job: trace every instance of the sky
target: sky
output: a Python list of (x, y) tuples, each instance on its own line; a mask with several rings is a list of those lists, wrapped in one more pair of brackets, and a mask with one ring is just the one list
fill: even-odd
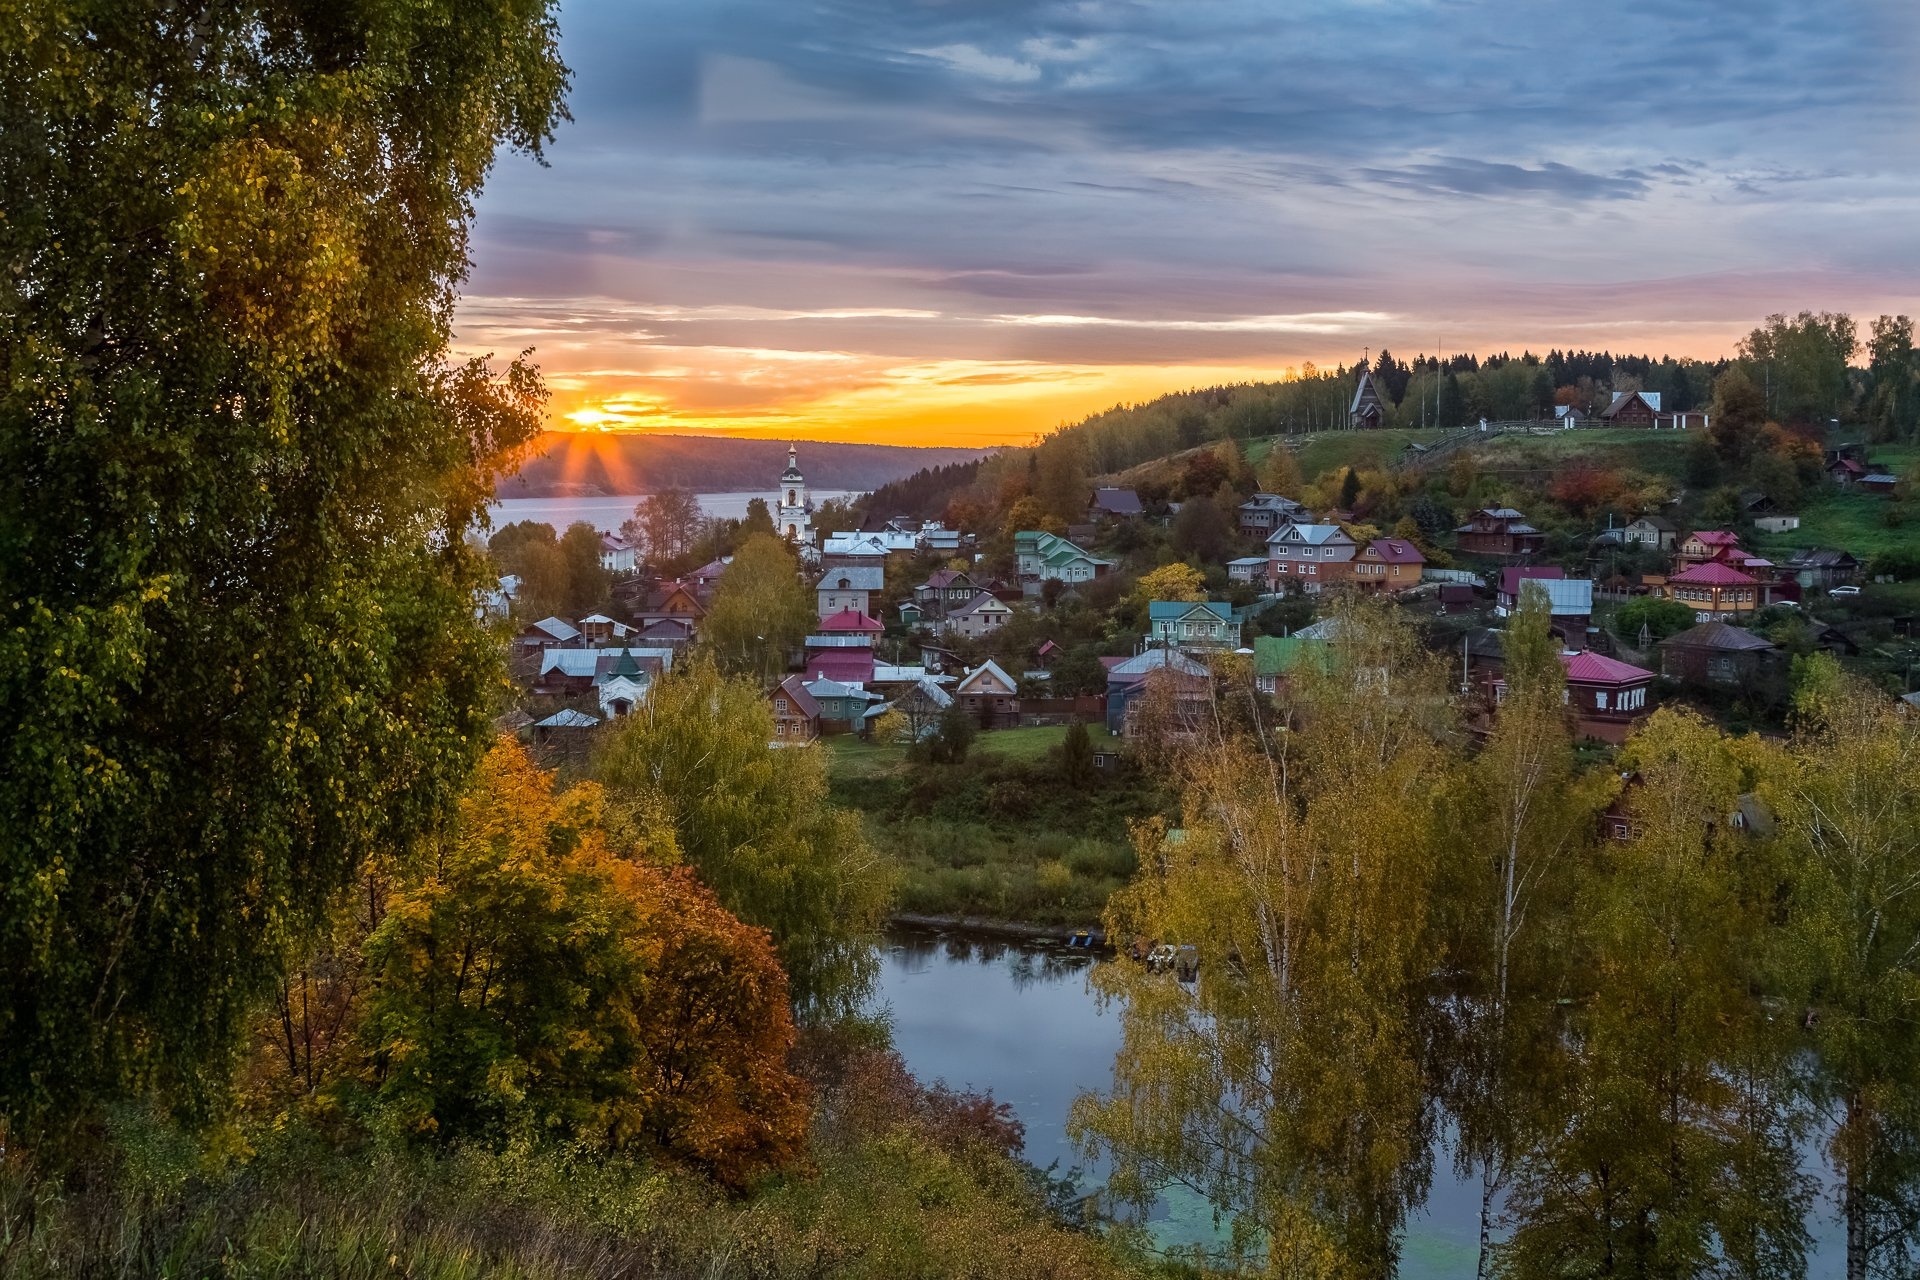
[(472, 276), (455, 319), (460, 350), (508, 355), (530, 345), (548, 378), (556, 429), (701, 431), (910, 444), (1018, 444), (1092, 411), (1197, 385), (1280, 378), (1308, 363), (1351, 364), (1363, 354), (1585, 348), (1713, 357), (1772, 311), (1914, 312), (1920, 288), (1920, 3), (1890, 0), (562, 0), (562, 51), (574, 73), (570, 112), (541, 164), (504, 156), (477, 206)]

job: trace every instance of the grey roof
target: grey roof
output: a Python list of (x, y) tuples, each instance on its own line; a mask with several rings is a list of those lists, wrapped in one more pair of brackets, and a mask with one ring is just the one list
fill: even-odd
[(1208, 668), (1176, 649), (1150, 649), (1110, 668), (1107, 673), (1110, 682), (1117, 677), (1124, 681), (1127, 677), (1143, 676), (1150, 671), (1163, 668), (1190, 675), (1208, 675)]
[[(816, 590), (851, 590), (880, 591), (884, 589), (884, 566), (859, 565), (831, 569), (825, 572), (816, 584)], [(846, 582), (846, 586), (841, 586), (842, 579)]]
[(551, 616), (531, 624), (529, 629), (539, 631), (556, 639), (565, 641), (578, 638), (580, 634), (578, 629), (564, 619), (557, 616)]
[(1813, 568), (1838, 566), (1850, 561), (1858, 562), (1851, 554), (1843, 550), (1812, 548), (1795, 554), (1789, 562), (1789, 567), (1802, 568)]
[(1714, 621), (1700, 624), (1660, 642), (1662, 647), (1705, 648), (1726, 651), (1766, 651), (1776, 648), (1771, 642), (1750, 632), (1723, 622)]
[(1125, 515), (1140, 514), (1143, 508), (1136, 492), (1129, 488), (1104, 487), (1095, 489), (1091, 505), (1107, 513)]
[(873, 644), (871, 636), (863, 633), (855, 634), (807, 635), (804, 642), (806, 649), (871, 649)]
[(1340, 526), (1333, 524), (1296, 524), (1284, 525), (1267, 538), (1269, 543), (1301, 543), (1317, 546), (1330, 542), (1337, 536), (1346, 536)]
[(953, 611), (950, 617), (977, 612), (991, 607), (1010, 610), (1010, 608), (989, 592), (982, 591), (977, 593), (967, 601), (965, 605)]
[(600, 724), (597, 718), (574, 709), (568, 708), (559, 711), (535, 723), (534, 727), (550, 729), (559, 728), (591, 728)]
[(1883, 472), (1873, 472), (1860, 477), (1860, 483), (1876, 482), (1890, 484), (1898, 483), (1898, 476)]

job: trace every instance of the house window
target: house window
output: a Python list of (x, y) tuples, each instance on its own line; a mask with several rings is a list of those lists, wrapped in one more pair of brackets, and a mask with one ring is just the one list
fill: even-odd
[(786, 736), (787, 725), (784, 720), (776, 720), (776, 736)]
[(1604, 690), (1595, 692), (1595, 703), (1596, 709), (1603, 710), (1608, 709), (1609, 697), (1608, 693)]
[(784, 698), (776, 699), (776, 713), (782, 715), (786, 714), (789, 709), (788, 701)]

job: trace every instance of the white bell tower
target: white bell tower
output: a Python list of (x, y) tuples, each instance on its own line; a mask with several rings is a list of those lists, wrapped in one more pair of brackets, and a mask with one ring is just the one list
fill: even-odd
[(812, 506), (803, 476), (797, 464), (797, 446), (790, 444), (786, 469), (781, 477), (775, 516), (776, 533), (792, 542), (809, 545), (812, 541), (811, 518)]

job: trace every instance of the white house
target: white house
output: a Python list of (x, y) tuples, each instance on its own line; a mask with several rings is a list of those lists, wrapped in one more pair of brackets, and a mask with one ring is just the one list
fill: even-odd
[(881, 564), (838, 566), (827, 570), (816, 583), (817, 615), (822, 618), (849, 610), (871, 615), (873, 598), (884, 589), (884, 569)]
[(941, 625), (941, 633), (971, 638), (977, 638), (990, 634), (1005, 625), (1012, 615), (1011, 607), (990, 593), (979, 592), (963, 606), (950, 612)]
[(616, 534), (602, 533), (600, 537), (600, 561), (603, 569), (611, 573), (632, 574), (637, 568), (637, 557), (635, 549), (627, 540)]

